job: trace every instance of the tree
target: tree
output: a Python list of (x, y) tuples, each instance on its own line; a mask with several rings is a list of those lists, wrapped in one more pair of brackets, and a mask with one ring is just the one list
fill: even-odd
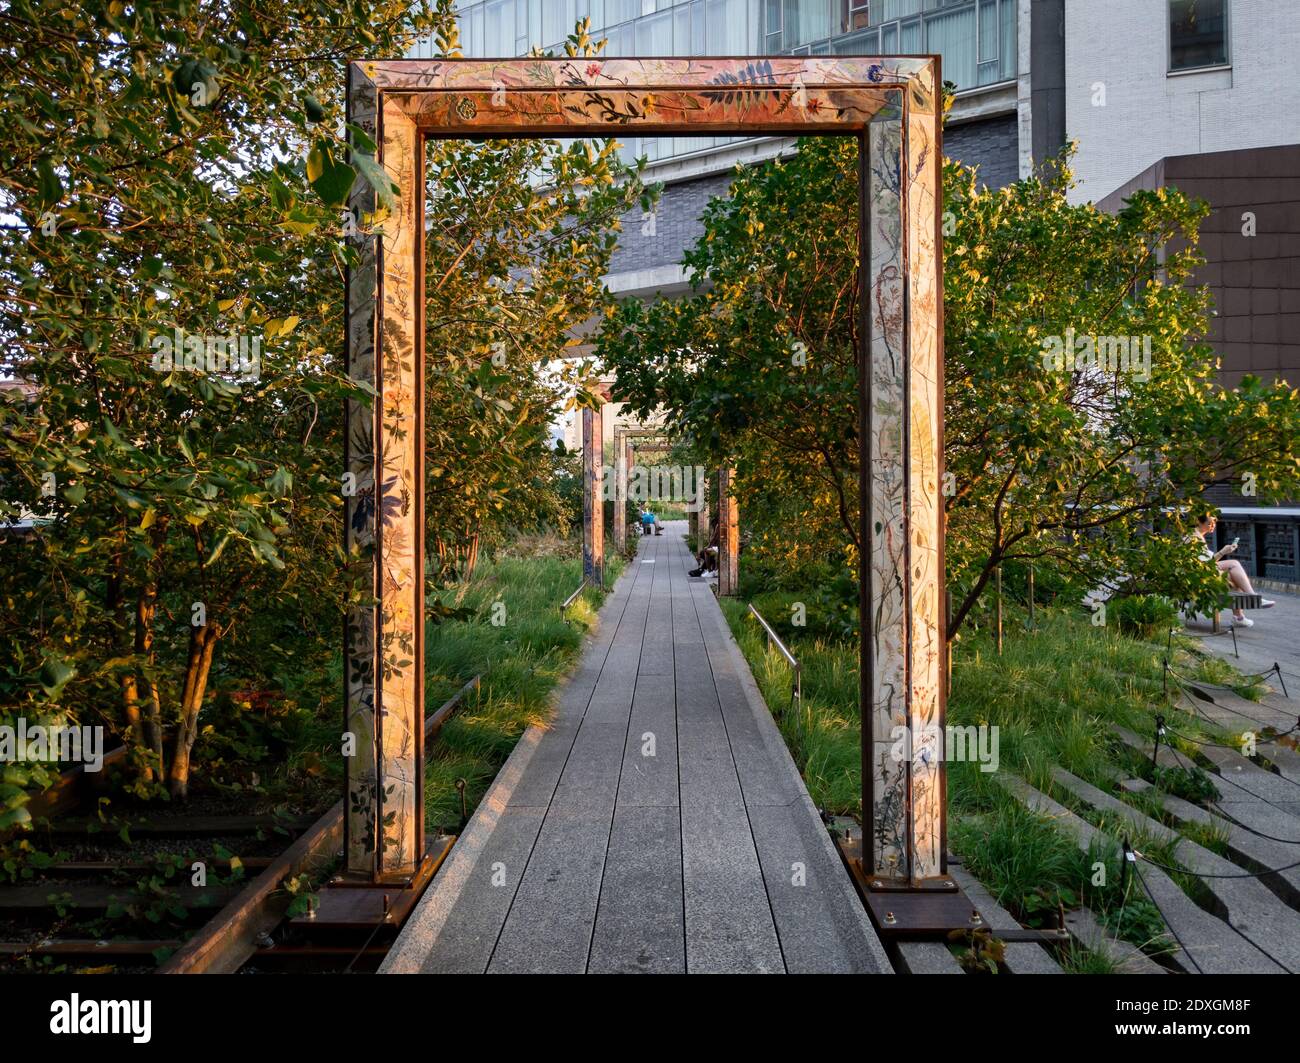
[[(1068, 154), (1044, 173), (997, 191), (979, 188), (975, 171), (950, 161), (945, 164), (945, 402), (949, 587), (955, 596), (950, 638), (962, 627), (999, 565), (1014, 559), (1058, 568), (1084, 587), (1111, 585), (1121, 593), (1156, 592), (1205, 606), (1222, 596), (1222, 581), (1189, 540), (1190, 518), (1207, 486), (1251, 472), (1262, 496), (1285, 497), (1299, 489), (1300, 407), (1293, 389), (1249, 379), (1235, 392), (1216, 385), (1213, 351), (1201, 341), (1207, 326), (1208, 293), (1189, 284), (1199, 222), (1208, 209), (1173, 190), (1137, 193), (1117, 216), (1067, 202)], [(856, 320), (856, 150), (851, 141), (802, 138), (792, 159), (744, 170), (705, 214), (705, 234), (685, 259), (698, 285), (688, 299), (612, 306), (601, 335), (600, 354), (618, 375), (617, 395), (642, 412), (660, 405), (718, 459), (736, 462), (742, 511), (760, 539), (765, 531), (828, 557), (840, 552), (852, 570), (857, 558)]]
[[(6, 535), (0, 567), (0, 705), (5, 715), (68, 717), (105, 725), (133, 747), (139, 794), (187, 796), (202, 709), (226, 647), (270, 682), (276, 646), (244, 644), (277, 629), (311, 633), (323, 658), (334, 654), (341, 621), (342, 408), (357, 393), (341, 365), (343, 269), (356, 255), (349, 228), (383, 223), (344, 215), (348, 194), (356, 180), (381, 179), (363, 132), (344, 126), (344, 60), (399, 55), (430, 33), (454, 47), (453, 2), (287, 0), (219, 5), (14, 0), (0, 12), (6, 42), (0, 47), (0, 129), (10, 160), (0, 177), (0, 374), (29, 381), (36, 400), (0, 402), (0, 523), (34, 511), (38, 526), (20, 542)], [(515, 465), (538, 451), (549, 395), (520, 353), (498, 374), (479, 350), (503, 336), (541, 358), (556, 353), (560, 336), (590, 312), (586, 283), (607, 252), (606, 224), (625, 190), (610, 190), (603, 178), (618, 171), (608, 152), (458, 143), (436, 157), (464, 181), (434, 213), (437, 247), (464, 236), (471, 272), (431, 291), (432, 394), (429, 446), (492, 475), (458, 482), (478, 530), (504, 496), (528, 496), (515, 512), (538, 506), (546, 485), (530, 487)], [(25, 787), (49, 779), (39, 766), (20, 766), (0, 781), (0, 828), (24, 820)], [(567, 258), (546, 248), (543, 228), (569, 207), (580, 214), (573, 238), (591, 246)], [(531, 280), (473, 302), (473, 283), (514, 276), (526, 262)], [(553, 203), (528, 183), (527, 167), (562, 167)], [(455, 312), (485, 316), (473, 327), (455, 325)], [(452, 214), (473, 202), (473, 225)], [(517, 328), (501, 328), (510, 311), (523, 315)], [(496, 182), (504, 195), (480, 194)]]
[[(620, 216), (654, 193), (639, 180), (644, 159), (632, 168), (620, 162), (615, 139), (581, 140), (567, 144), (543, 139), (430, 141), (428, 166), (433, 194), (428, 204), (427, 408), (435, 412), (426, 442), (430, 457), (425, 509), (429, 544), (443, 575), (469, 576), (483, 539), (495, 542), (509, 529), (567, 522), (554, 485), (560, 468), (549, 446), (549, 429), (563, 404), (573, 401), (586, 377), (586, 366), (562, 360), (580, 340), (579, 327), (602, 311), (604, 280), (617, 239)], [(596, 56), (605, 43), (591, 40), (585, 18), (566, 41), (568, 55)], [(441, 54), (459, 55), (454, 27), (440, 43)]]

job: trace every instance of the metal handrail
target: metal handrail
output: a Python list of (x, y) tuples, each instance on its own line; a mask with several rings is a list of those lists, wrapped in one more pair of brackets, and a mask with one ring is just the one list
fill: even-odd
[(560, 606), (561, 613), (566, 612), (569, 607), (583, 592), (587, 588), (588, 583), (585, 577), (583, 581), (579, 586)]
[(800, 663), (769, 624), (756, 609), (751, 602), (747, 609), (760, 624), (768, 637), (769, 646), (774, 645), (792, 668), (793, 676), (792, 696), (791, 707), (802, 704), (802, 685), (801, 681), (802, 671)]

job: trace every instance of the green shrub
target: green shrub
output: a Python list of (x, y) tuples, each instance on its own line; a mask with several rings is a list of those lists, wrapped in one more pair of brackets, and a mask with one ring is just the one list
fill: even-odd
[(1108, 612), (1117, 622), (1121, 632), (1145, 640), (1158, 638), (1179, 622), (1179, 610), (1169, 599), (1156, 595), (1133, 595), (1116, 598), (1108, 605)]

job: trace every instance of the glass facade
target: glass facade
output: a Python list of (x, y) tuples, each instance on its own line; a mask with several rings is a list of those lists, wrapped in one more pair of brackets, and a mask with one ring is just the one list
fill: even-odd
[[(1017, 76), (1016, 0), (478, 0), (458, 4), (463, 53), (470, 57), (501, 58), (522, 55), (535, 43), (558, 53), (578, 18), (590, 16), (593, 35), (607, 39), (605, 56), (654, 56), (798, 54), (940, 54), (944, 79), (955, 83), (959, 91), (1005, 82)], [(628, 155), (646, 155), (651, 161), (720, 146), (738, 138), (629, 138)]]

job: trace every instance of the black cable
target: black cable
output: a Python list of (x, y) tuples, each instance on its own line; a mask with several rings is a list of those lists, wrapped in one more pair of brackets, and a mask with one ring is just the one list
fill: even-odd
[[(1300, 839), (1285, 839), (1263, 833), (1241, 823), (1230, 815), (1219, 803), (1212, 800), (1207, 800), (1208, 807), (1228, 823), (1253, 835), (1276, 842), (1287, 844), (1300, 845)], [(1235, 786), (1254, 797), (1249, 791), (1225, 776), (1220, 775), (1214, 777)], [(1170, 744), (1169, 748), (1182, 768), (1185, 759), (1176, 748)], [(1263, 798), (1256, 798), (1262, 803), (1286, 815), (1287, 812)], [(1184, 770), (1191, 771), (1196, 766), (1189, 762)]]
[[(1274, 729), (1272, 725), (1232, 707), (1214, 702), (1212, 698), (1210, 702), (1255, 724), (1262, 730)], [(1181, 696), (1186, 697), (1196, 710), (1196, 715), (1202, 715), (1195, 702), (1185, 689), (1181, 689)], [(1291, 733), (1289, 731), (1282, 734)]]
[[(1188, 687), (1196, 687), (1196, 682), (1180, 675), (1170, 668), (1166, 661), (1166, 673), (1174, 678), (1175, 684), (1178, 688), (1181, 696), (1186, 698), (1195, 706), (1195, 699), (1188, 693)], [(1219, 704), (1210, 695), (1205, 694), (1206, 698), (1213, 704), (1248, 720), (1262, 728), (1270, 726), (1262, 721), (1229, 706)], [(1223, 689), (1232, 689), (1227, 687)]]
[(1157, 910), (1170, 933), (1198, 974), (1204, 974), (1204, 972), (1179, 936), (1153, 896), (1142, 875), (1138, 864), (1135, 860), (1133, 870), (1149, 900)]
[(1198, 878), (1209, 879), (1254, 879), (1291, 870), (1300, 866), (1300, 861), (1280, 868), (1270, 869), (1256, 873), (1229, 874), (1209, 873), (1196, 872), (1189, 869), (1166, 866), (1140, 853), (1136, 853), (1140, 858), (1155, 867), (1167, 872), (1188, 874)]
[[(1185, 740), (1198, 745), (1206, 745), (1229, 750), (1240, 752), (1240, 745), (1235, 745), (1216, 742), (1206, 739), (1196, 738), (1182, 733), (1165, 724), (1165, 729), (1170, 733)], [(1171, 744), (1167, 743), (1165, 744), (1172, 748)]]
[[(1196, 679), (1184, 676), (1175, 669), (1171, 664), (1167, 664), (1169, 672), (1175, 676), (1187, 682), (1198, 683), (1209, 686), (1215, 686), (1224, 689), (1233, 690), (1232, 685), (1213, 681)], [(1246, 679), (1263, 678), (1280, 672), (1280, 666), (1276, 663), (1268, 669), (1259, 673), (1241, 673), (1242, 677)]]

